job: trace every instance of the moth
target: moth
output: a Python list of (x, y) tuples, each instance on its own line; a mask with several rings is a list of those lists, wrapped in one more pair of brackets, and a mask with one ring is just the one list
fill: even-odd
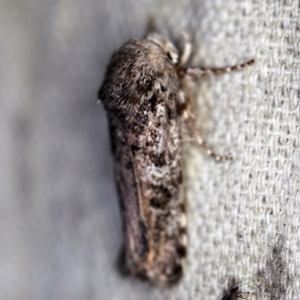
[(238, 70), (253, 63), (254, 59), (237, 66), (222, 68), (213, 68), (185, 67), (191, 52), (191, 44), (187, 38), (181, 55), (173, 43), (167, 38), (157, 33), (151, 33), (141, 39), (131, 39), (114, 53), (108, 65), (103, 83), (98, 92), (98, 99), (103, 103), (109, 123), (112, 149), (114, 160), (115, 178), (119, 196), (124, 227), (123, 269), (132, 276), (138, 277), (156, 286), (166, 287), (176, 284), (182, 276), (187, 244), (186, 211), (183, 190), (182, 159), (182, 127), (187, 126), (198, 144), (204, 148), (216, 161), (224, 161), (231, 157), (217, 155), (206, 144), (197, 130), (191, 111), (193, 92), (190, 87), (191, 82), (205, 76)]

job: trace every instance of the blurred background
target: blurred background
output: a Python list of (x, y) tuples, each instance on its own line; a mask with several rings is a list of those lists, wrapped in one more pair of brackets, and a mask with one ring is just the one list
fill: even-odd
[[(145, 0), (141, 1), (99, 0), (84, 1), (0, 0), (0, 198), (0, 299), (65, 299), (178, 299), (182, 300), (221, 299), (233, 277), (240, 284), (247, 283), (241, 289), (246, 299), (300, 299), (300, 238), (299, 233), (300, 193), (299, 152), (300, 112), (300, 52), (300, 10), (298, 1), (216, 0)], [(143, 37), (149, 18), (153, 18), (158, 29), (165, 34), (177, 37), (185, 29), (193, 40), (193, 57), (190, 64), (217, 67), (237, 64), (257, 56), (258, 63), (241, 71), (200, 81), (195, 100), (198, 127), (211, 146), (221, 154), (231, 152), (235, 160), (218, 165), (195, 145), (188, 145), (185, 155), (185, 185), (188, 208), (189, 236), (189, 251), (185, 277), (180, 285), (170, 290), (156, 289), (133, 279), (121, 277), (115, 267), (122, 240), (120, 216), (113, 174), (113, 161), (111, 156), (106, 115), (101, 105), (96, 105), (97, 93), (112, 52), (131, 37)]]

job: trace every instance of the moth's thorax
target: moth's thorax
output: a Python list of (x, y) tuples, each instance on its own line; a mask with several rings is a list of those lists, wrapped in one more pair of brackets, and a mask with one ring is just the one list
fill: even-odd
[(123, 45), (113, 56), (108, 66), (104, 82), (99, 92), (99, 97), (107, 110), (124, 111), (126, 110), (131, 111), (137, 105), (143, 104), (145, 101), (151, 103), (153, 97), (165, 100), (169, 99), (170, 94), (176, 94), (180, 86), (174, 62), (178, 60), (178, 53), (175, 47), (165, 39), (159, 39), (156, 35), (154, 40), (150, 35), (148, 38), (140, 40), (133, 39)]

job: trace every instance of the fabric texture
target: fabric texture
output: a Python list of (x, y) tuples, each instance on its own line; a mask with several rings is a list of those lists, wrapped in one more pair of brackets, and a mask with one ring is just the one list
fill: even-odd
[[(126, 299), (137, 300), (164, 299), (221, 300), (230, 283), (246, 284), (240, 288), (246, 299), (300, 299), (300, 174), (299, 170), (300, 162), (300, 71), (300, 1), (206, 0), (82, 1), (33, 1), (0, 0), (0, 66), (1, 91), (0, 128), (1, 145), (0, 150), (0, 299), (44, 299)], [(168, 290), (157, 289), (130, 278), (121, 278), (116, 267), (116, 261), (122, 242), (121, 222), (114, 180), (106, 116), (103, 108), (96, 105), (96, 97), (107, 63), (114, 50), (131, 37), (143, 37), (150, 16), (154, 19), (159, 31), (179, 38), (183, 29), (189, 33), (193, 42), (193, 56), (189, 64), (215, 67), (233, 65), (257, 57), (258, 63), (240, 71), (199, 81), (195, 101), (195, 113), (199, 130), (215, 151), (222, 154), (232, 153), (234, 158), (232, 162), (216, 163), (194, 144), (185, 145), (185, 188), (188, 207), (189, 249), (184, 279), (179, 286)]]

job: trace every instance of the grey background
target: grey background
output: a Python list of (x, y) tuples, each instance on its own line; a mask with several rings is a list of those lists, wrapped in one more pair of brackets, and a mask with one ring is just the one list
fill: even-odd
[[(299, 1), (217, 0), (145, 1), (85, 1), (81, 0), (43, 1), (0, 0), (0, 97), (0, 299), (188, 299), (221, 299), (230, 278), (235, 277), (239, 284), (248, 282), (242, 289), (246, 299), (300, 299), (300, 239), (299, 235), (300, 191), (300, 122), (300, 54)], [(187, 147), (185, 158), (186, 190), (188, 206), (189, 236), (189, 253), (184, 280), (179, 286), (169, 290), (159, 290), (133, 279), (120, 277), (115, 266), (116, 258), (121, 245), (121, 223), (113, 175), (113, 162), (110, 154), (107, 122), (103, 108), (96, 105), (96, 94), (112, 52), (130, 37), (144, 35), (149, 17), (154, 17), (158, 28), (165, 33), (170, 32), (179, 37), (183, 29), (189, 32), (194, 42), (192, 63), (208, 66), (233, 65), (254, 57), (259, 59), (255, 65), (241, 71), (201, 81), (195, 102), (198, 127), (208, 142), (219, 153), (231, 152), (235, 159), (231, 162), (217, 164), (195, 145)]]

